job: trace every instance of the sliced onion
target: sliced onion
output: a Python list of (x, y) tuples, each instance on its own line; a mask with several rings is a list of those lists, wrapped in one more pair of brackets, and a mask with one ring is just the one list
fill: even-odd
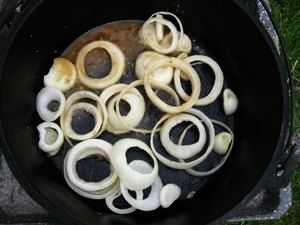
[[(126, 101), (130, 106), (130, 110), (126, 116), (121, 116), (122, 119), (120, 119), (119, 115), (115, 110), (116, 103), (118, 100), (119, 96), (115, 96), (109, 103), (107, 108), (109, 116), (108, 121), (112, 129), (111, 133), (126, 133), (130, 131), (127, 127), (135, 128), (139, 125), (143, 118), (146, 110), (144, 98), (140, 95), (140, 96), (134, 94), (128, 93), (127, 93), (122, 96), (122, 100)], [(126, 124), (127, 125), (123, 125), (122, 121)]]
[(56, 123), (50, 122), (43, 122), (37, 126), (37, 128), (39, 132), (39, 141), (38, 145), (41, 150), (47, 153), (51, 156), (52, 156), (56, 155), (59, 151), (64, 142), (64, 137), (61, 129)]
[[(132, 207), (132, 206), (128, 208), (124, 209), (117, 208), (113, 203), (115, 199), (119, 198), (121, 196), (121, 192), (118, 192), (113, 195), (106, 197), (105, 199), (107, 207), (112, 211), (118, 214), (129, 214), (134, 212), (135, 210), (136, 212), (136, 208)], [(136, 195), (138, 200), (144, 199), (143, 198), (143, 192), (141, 191), (136, 191)]]
[(205, 153), (196, 159), (188, 162), (179, 162), (173, 161), (163, 156), (159, 153), (157, 151), (154, 144), (154, 135), (156, 131), (157, 127), (167, 119), (173, 115), (166, 115), (162, 117), (160, 121), (156, 124), (152, 131), (151, 136), (150, 144), (152, 151), (160, 162), (161, 162), (167, 166), (176, 169), (188, 169), (193, 167), (204, 161), (208, 156), (211, 152), (213, 148), (215, 135), (215, 130), (213, 125), (211, 121), (204, 113), (199, 110), (195, 109), (191, 108), (193, 109), (189, 109), (186, 113), (188, 113), (198, 117), (199, 119), (203, 121), (207, 128), (208, 129), (209, 139), (208, 147), (206, 149)]
[(223, 107), (225, 114), (229, 116), (230, 115), (234, 114), (238, 107), (239, 101), (237, 97), (233, 91), (230, 89), (228, 88), (224, 90), (223, 95)]
[[(146, 92), (152, 103), (156, 105), (159, 109), (165, 112), (174, 114), (177, 113), (183, 112), (191, 108), (196, 102), (200, 94), (200, 89), (201, 85), (199, 77), (196, 71), (187, 63), (182, 60), (176, 58), (170, 57), (171, 58), (161, 60), (154, 65), (153, 66), (144, 77), (144, 85)], [(189, 78), (191, 83), (192, 89), (192, 91), (191, 98), (180, 106), (173, 106), (169, 105), (161, 100), (154, 92), (151, 85), (151, 76), (152, 72), (159, 68), (163, 67), (166, 66), (171, 66), (179, 69), (185, 73)]]
[(64, 128), (67, 126), (66, 122), (67, 122), (65, 118), (68, 113), (68, 111), (72, 105), (73, 105), (81, 100), (86, 99), (90, 99), (96, 102), (98, 111), (101, 112), (102, 121), (102, 125), (100, 130), (96, 133), (94, 134), (92, 138), (94, 138), (98, 136), (104, 131), (107, 124), (108, 117), (106, 107), (97, 95), (91, 92), (87, 91), (78, 91), (69, 96), (66, 102), (65, 110), (64, 111), (60, 118), (60, 124), (65, 137), (69, 137), (69, 133), (65, 133), (69, 131)]
[[(209, 57), (202, 55), (195, 55), (189, 57), (185, 59), (184, 60), (189, 63), (196, 62), (200, 61), (199, 62), (208, 64), (212, 69), (214, 73), (215, 77), (214, 85), (213, 86), (209, 94), (203, 98), (199, 98), (195, 104), (195, 105), (200, 106), (207, 105), (211, 103), (216, 100), (216, 99), (220, 94), (222, 90), (224, 79), (223, 73), (220, 67), (214, 60)], [(190, 95), (189, 97), (184, 90), (181, 85), (180, 78), (180, 71), (178, 68), (175, 72), (174, 77), (174, 82), (176, 90), (179, 95), (183, 100), (187, 101), (190, 99)]]
[[(135, 208), (136, 208), (143, 211), (151, 211), (157, 209), (160, 205), (160, 194), (162, 186), (162, 182), (159, 176), (157, 174), (155, 178), (155, 179), (151, 185), (151, 191), (148, 197), (144, 199), (140, 200), (139, 199), (135, 199), (129, 194), (128, 190), (122, 181), (120, 184), (121, 190), (121, 191), (126, 201)], [(150, 172), (154, 170), (147, 162), (140, 160), (135, 160), (130, 163), (130, 167), (135, 171), (140, 171), (138, 172), (143, 173), (146, 175), (150, 173)]]
[[(178, 159), (187, 159), (192, 157), (199, 153), (201, 151), (202, 151), (204, 146), (206, 142), (206, 132), (204, 127), (200, 119), (190, 114), (183, 113), (181, 114), (175, 115), (166, 120), (163, 125), (160, 132), (160, 139), (166, 151), (171, 155)], [(194, 143), (189, 145), (175, 144), (170, 138), (170, 133), (172, 128), (181, 123), (185, 121), (192, 122), (197, 128), (199, 132), (199, 136), (198, 141)]]
[[(159, 23), (160, 22), (156, 22), (156, 34), (158, 41), (161, 41), (163, 39), (164, 35), (164, 29), (163, 24)], [(162, 18), (163, 20), (163, 16), (159, 14), (158, 15), (157, 13), (156, 18)]]
[(169, 183), (171, 184), (169, 184), (165, 185), (161, 190), (160, 195), (160, 201), (161, 205), (163, 208), (167, 208), (169, 207), (180, 197), (181, 193), (181, 189), (178, 185)]
[[(99, 110), (93, 105), (89, 103), (81, 102), (80, 102), (71, 106), (64, 115), (64, 122), (65, 120), (64, 127), (65, 135), (74, 140), (80, 140), (80, 141), (89, 139), (95, 137), (98, 133), (101, 128), (102, 122), (102, 116)], [(72, 122), (74, 113), (78, 111), (83, 111), (88, 113), (94, 117), (95, 124), (93, 129), (90, 131), (84, 134), (78, 134), (72, 127)]]
[[(133, 131), (140, 133), (144, 133), (144, 134), (153, 132), (151, 130), (142, 129), (131, 127), (123, 120), (121, 115), (120, 112), (120, 106), (119, 108), (121, 98), (128, 92), (137, 86), (145, 84), (144, 83), (144, 82), (140, 80), (136, 80), (130, 84), (125, 88), (122, 91), (118, 97), (118, 99), (116, 103), (116, 111), (122, 124), (130, 130)], [(180, 103), (179, 99), (176, 93), (173, 89), (166, 85), (160, 83), (153, 80), (150, 81), (150, 82), (153, 88), (156, 88), (165, 92), (169, 94), (174, 98), (176, 106), (177, 105), (181, 104)], [(160, 128), (156, 129), (159, 130)]]
[[(213, 123), (224, 128), (225, 129), (229, 132), (232, 138), (232, 140), (229, 146), (227, 153), (217, 165), (218, 166), (216, 166), (208, 171), (197, 171), (193, 169), (187, 169), (186, 171), (190, 174), (192, 175), (201, 177), (202, 176), (208, 176), (218, 171), (225, 163), (229, 157), (234, 143), (234, 135), (230, 128), (225, 124), (219, 121), (213, 120), (212, 121)], [(187, 128), (182, 134), (179, 140), (179, 144), (181, 143), (186, 132), (188, 128), (189, 129), (187, 126)]]
[(48, 74), (44, 76), (44, 85), (48, 87), (53, 87), (65, 92), (72, 88), (74, 86), (76, 79), (76, 72), (77, 74), (75, 67), (72, 62), (66, 59), (62, 58), (58, 58), (54, 59), (54, 62)]
[[(158, 174), (158, 163), (156, 159), (148, 145), (141, 141), (137, 139), (126, 138), (120, 140), (115, 143), (112, 150), (110, 155), (112, 164), (121, 181), (125, 186), (131, 190), (142, 190), (150, 186), (154, 181)], [(154, 167), (151, 173), (144, 174), (137, 171), (131, 168), (127, 163), (126, 153), (128, 149), (132, 148), (137, 147), (148, 154), (152, 159), (154, 163)]]
[[(189, 54), (191, 52), (192, 48), (192, 44), (191, 40), (188, 35), (184, 34), (182, 40), (183, 41), (178, 42), (178, 44), (175, 50), (172, 54), (173, 55), (178, 55), (180, 53), (185, 53)], [(170, 46), (170, 44), (172, 41), (172, 34), (171, 32), (164, 36), (164, 37), (162, 41), (161, 40), (161, 45), (165, 47)]]
[[(65, 98), (62, 92), (58, 89), (51, 87), (45, 87), (39, 92), (37, 96), (36, 103), (37, 111), (39, 115), (44, 121), (49, 122), (56, 120), (62, 113), (64, 109), (65, 105)], [(48, 106), (52, 101), (56, 101), (59, 105), (57, 110), (53, 112), (48, 107)]]
[[(83, 84), (90, 88), (95, 89), (102, 89), (107, 87), (119, 81), (119, 80), (124, 72), (125, 68), (125, 57), (123, 53), (119, 47), (114, 44), (110, 42), (100, 40), (102, 41), (95, 41), (88, 44), (82, 48), (78, 54), (76, 61), (76, 67), (78, 72), (79, 78)], [(94, 49), (98, 48), (103, 48), (108, 52), (111, 57), (111, 70), (109, 74), (103, 78), (96, 79), (92, 78), (87, 75), (85, 69), (85, 59), (88, 53)]]
[(76, 169), (76, 165), (78, 161), (89, 156), (95, 155), (100, 157), (104, 157), (106, 159), (110, 162), (110, 156), (112, 148), (111, 144), (103, 140), (97, 139), (90, 139), (80, 143), (76, 145), (69, 151), (64, 163), (66, 164), (66, 172), (71, 183), (80, 189), (89, 192), (100, 191), (105, 189), (111, 187), (118, 178), (116, 172), (111, 165), (111, 172), (109, 176), (99, 182), (87, 182), (80, 178), (77, 173)]
[[(147, 71), (151, 69), (153, 64), (163, 59), (167, 59), (168, 57), (157, 53), (152, 51), (145, 51), (138, 56), (135, 65), (135, 72), (138, 78), (142, 80), (147, 72)], [(152, 79), (158, 82), (160, 82), (164, 84), (168, 84), (172, 81), (173, 77), (174, 70), (172, 66), (168, 66), (166, 67), (162, 67), (154, 71), (152, 75), (151, 76)]]

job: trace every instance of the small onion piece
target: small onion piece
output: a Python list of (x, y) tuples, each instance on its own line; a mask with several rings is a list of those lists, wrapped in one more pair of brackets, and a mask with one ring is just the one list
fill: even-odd
[[(63, 94), (59, 89), (51, 87), (44, 87), (38, 94), (36, 100), (36, 105), (37, 111), (39, 115), (43, 120), (47, 122), (51, 122), (57, 119), (62, 113), (64, 109), (65, 105), (65, 98)], [(53, 102), (57, 102), (58, 106), (58, 108), (52, 111), (48, 108), (50, 103)]]
[[(218, 125), (227, 130), (231, 136), (231, 141), (227, 151), (227, 153), (218, 164), (218, 165), (208, 171), (197, 171), (193, 169), (187, 169), (186, 171), (190, 174), (196, 176), (202, 177), (203, 176), (208, 176), (218, 171), (225, 163), (230, 155), (231, 152), (233, 147), (234, 141), (234, 135), (230, 128), (225, 124), (221, 122), (216, 120), (212, 120), (213, 123)], [(181, 144), (186, 133), (188, 129), (190, 129), (191, 126), (189, 126), (183, 131), (179, 139), (178, 144)], [(185, 162), (183, 161), (181, 160), (181, 162)]]
[[(221, 93), (224, 81), (224, 76), (222, 71), (220, 67), (214, 60), (209, 57), (202, 55), (193, 55), (195, 56), (191, 56), (184, 59), (187, 63), (199, 62), (204, 63), (210, 66), (214, 72), (215, 78), (214, 84), (209, 94), (203, 98), (199, 98), (195, 104), (195, 105), (200, 106), (207, 105), (211, 103), (216, 100), (216, 99), (220, 94)], [(181, 85), (180, 78), (180, 70), (178, 69), (176, 70), (175, 71), (174, 78), (174, 82), (176, 90), (178, 94), (183, 100), (187, 101), (190, 99), (190, 95), (189, 97), (184, 90)]]
[[(135, 199), (129, 194), (128, 190), (122, 181), (120, 184), (121, 190), (121, 192), (126, 201), (135, 208), (136, 208), (143, 211), (151, 211), (157, 209), (160, 205), (160, 196), (161, 188), (163, 187), (162, 182), (159, 176), (157, 175), (151, 185), (151, 191), (148, 197), (144, 199), (140, 200), (139, 199)], [(145, 174), (149, 174), (154, 169), (147, 162), (140, 160), (133, 160), (129, 165), (133, 170), (138, 171)]]
[[(81, 102), (80, 102), (73, 105), (69, 108), (64, 116), (65, 121), (64, 126), (64, 130), (66, 135), (70, 138), (74, 140), (80, 140), (80, 141), (89, 139), (95, 137), (98, 133), (101, 128), (102, 122), (102, 116), (99, 110), (93, 105), (89, 103)], [(90, 131), (84, 134), (79, 134), (72, 128), (72, 124), (73, 116), (77, 111), (81, 111), (86, 112), (94, 117), (95, 124), (93, 129)]]
[[(132, 207), (132, 206), (128, 208), (124, 209), (117, 208), (113, 203), (115, 199), (119, 198), (121, 196), (121, 192), (118, 192), (113, 195), (106, 197), (105, 200), (106, 204), (109, 209), (115, 213), (120, 214), (129, 214), (134, 212), (135, 210), (136, 212), (136, 208)], [(138, 200), (144, 199), (143, 198), (143, 192), (141, 191), (136, 191), (136, 195)]]
[(238, 107), (239, 102), (237, 97), (233, 91), (227, 88), (227, 89), (224, 90), (223, 95), (223, 107), (224, 111), (227, 116), (230, 115), (234, 114)]
[(76, 75), (77, 73), (75, 67), (72, 62), (64, 58), (57, 58), (53, 60), (55, 61), (54, 62), (48, 74), (44, 76), (44, 85), (48, 87), (53, 87), (65, 92), (69, 90), (74, 86), (76, 79)]
[[(76, 66), (78, 73), (79, 78), (84, 85), (92, 89), (103, 89), (119, 81), (119, 80), (124, 72), (125, 68), (125, 57), (123, 53), (119, 47), (112, 43), (107, 41), (99, 40), (101, 41), (95, 41), (88, 44), (82, 48), (78, 54), (76, 61)], [(88, 53), (94, 49), (98, 48), (103, 48), (108, 52), (111, 57), (111, 64), (112, 64), (110, 73), (106, 76), (104, 78), (96, 79), (88, 77), (88, 76), (85, 70), (85, 59)]]
[(169, 184), (165, 185), (161, 190), (160, 195), (160, 201), (161, 205), (163, 208), (167, 208), (169, 207), (180, 197), (181, 193), (181, 189), (178, 185), (169, 183), (171, 184)]
[[(111, 132), (120, 134), (121, 133), (126, 133), (130, 131), (131, 130), (126, 127), (136, 128), (142, 120), (144, 116), (146, 108), (144, 99), (142, 95), (138, 95), (130, 93), (127, 93), (122, 96), (122, 100), (126, 101), (130, 106), (130, 109), (127, 115), (123, 116), (121, 114), (121, 119), (115, 109), (116, 103), (118, 100), (119, 96), (116, 96), (112, 99), (110, 101), (107, 108), (108, 114), (109, 114), (108, 123), (112, 129)], [(127, 125), (123, 125), (122, 121), (126, 124)]]
[(230, 144), (232, 141), (232, 135), (230, 133), (226, 132), (220, 132), (222, 133), (218, 133), (215, 138), (215, 141), (213, 150), (217, 153), (221, 155), (225, 155), (227, 152), (229, 148)]
[[(149, 69), (151, 69), (153, 64), (163, 59), (167, 59), (168, 57), (152, 51), (145, 51), (138, 56), (136, 60), (135, 67), (135, 72), (138, 78), (142, 80)], [(168, 66), (166, 67), (162, 67), (155, 70), (151, 76), (152, 79), (158, 82), (160, 82), (164, 84), (168, 84), (172, 81), (173, 77), (174, 70), (172, 66)]]
[[(133, 131), (140, 133), (145, 133), (143, 134), (149, 133), (149, 135), (152, 131), (153, 130), (149, 130), (136, 128), (130, 127), (128, 124), (127, 125), (125, 120), (124, 122), (120, 113), (120, 109), (119, 104), (120, 106), (120, 101), (125, 94), (136, 87), (144, 84), (145, 83), (141, 80), (136, 80), (123, 89), (118, 97), (118, 99), (116, 103), (116, 111), (122, 124), (130, 130)], [(165, 92), (171, 95), (175, 101), (175, 105), (179, 105), (180, 103), (179, 99), (176, 93), (172, 88), (167, 85), (151, 80), (150, 82), (153, 88), (156, 88)], [(156, 130), (158, 131), (161, 129), (159, 128)]]
[(39, 140), (38, 145), (41, 150), (47, 153), (51, 156), (52, 156), (56, 155), (59, 151), (64, 142), (64, 137), (61, 129), (56, 123), (50, 122), (43, 122), (37, 126), (37, 129), (39, 133)]
[[(203, 148), (206, 142), (206, 133), (205, 128), (200, 120), (195, 116), (190, 114), (182, 113), (183, 114), (178, 114), (171, 117), (165, 121), (161, 129), (160, 134), (160, 139), (166, 151), (171, 155), (178, 159), (188, 159), (194, 156), (203, 150)], [(190, 122), (191, 122), (196, 126), (199, 132), (199, 137), (197, 141), (198, 142), (192, 143), (194, 144), (186, 145), (176, 144), (172, 142), (169, 135), (170, 133), (172, 128), (181, 123), (185, 121)]]
[(189, 169), (199, 164), (205, 160), (212, 151), (214, 143), (215, 135), (215, 130), (213, 125), (211, 121), (204, 113), (199, 110), (192, 108), (186, 111), (186, 113), (188, 113), (198, 117), (199, 119), (203, 121), (206, 126), (208, 130), (209, 138), (209, 142), (205, 152), (199, 157), (194, 160), (187, 162), (179, 162), (173, 161), (165, 157), (159, 153), (157, 151), (154, 144), (154, 135), (156, 131), (157, 127), (167, 119), (173, 115), (167, 115), (163, 116), (159, 122), (155, 125), (151, 134), (150, 144), (152, 151), (159, 161), (169, 167), (176, 169)]
[[(193, 106), (196, 102), (197, 101), (200, 94), (200, 91), (201, 85), (199, 77), (197, 73), (192, 67), (192, 66), (180, 59), (179, 59), (171, 57), (170, 58), (161, 60), (154, 65), (153, 66), (147, 73), (144, 77), (144, 85), (146, 92), (148, 96), (152, 102), (154, 104), (161, 110), (168, 113), (174, 114), (178, 113), (183, 112), (193, 107)], [(163, 67), (165, 66), (171, 66), (179, 69), (185, 73), (188, 77), (190, 80), (192, 88), (192, 93), (190, 99), (181, 105), (179, 106), (173, 106), (169, 105), (161, 100), (154, 92), (151, 85), (151, 76), (152, 72), (159, 68)]]
[[(121, 181), (128, 189), (136, 191), (137, 190), (142, 190), (150, 186), (154, 181), (158, 174), (158, 163), (156, 159), (148, 145), (141, 141), (137, 139), (126, 138), (118, 141), (114, 144), (110, 156), (112, 164)], [(131, 168), (127, 163), (126, 153), (128, 149), (132, 148), (137, 147), (142, 150), (146, 152), (152, 159), (154, 163), (154, 167), (151, 173), (144, 174), (137, 171)]]
[(66, 167), (66, 172), (68, 176), (69, 181), (77, 187), (87, 192), (101, 191), (110, 187), (114, 184), (118, 177), (115, 171), (111, 165), (111, 171), (110, 175), (101, 181), (97, 182), (87, 182), (80, 178), (77, 173), (76, 169), (76, 165), (78, 161), (85, 158), (89, 156), (95, 155), (107, 159), (110, 163), (110, 156), (112, 148), (111, 144), (103, 140), (97, 139), (89, 139), (78, 144), (73, 147), (68, 153), (68, 158), (67, 156), (64, 162)]

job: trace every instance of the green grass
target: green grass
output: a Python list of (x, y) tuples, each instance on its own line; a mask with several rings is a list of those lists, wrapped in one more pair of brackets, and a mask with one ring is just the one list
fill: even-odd
[[(285, 45), (287, 49), (289, 60), (291, 65), (295, 83), (296, 95), (296, 132), (300, 133), (300, 0), (270, 0), (271, 7), (276, 21), (284, 39)], [(267, 221), (253, 222), (231, 223), (238, 225), (300, 225), (300, 168), (299, 165), (293, 177), (292, 183), (293, 193), (293, 204), (291, 208), (288, 213), (279, 220)]]

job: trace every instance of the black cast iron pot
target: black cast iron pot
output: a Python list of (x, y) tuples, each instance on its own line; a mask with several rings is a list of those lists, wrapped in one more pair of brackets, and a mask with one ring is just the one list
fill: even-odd
[[(1, 42), (0, 61), (1, 81), (0, 86), (1, 144), (12, 170), (22, 185), (33, 198), (55, 216), (67, 224), (108, 225), (119, 224), (184, 225), (216, 223), (222, 223), (236, 210), (242, 207), (260, 190), (272, 182), (286, 184), (283, 179), (279, 180), (278, 165), (283, 167), (290, 142), (293, 115), (291, 93), (293, 92), (273, 42), (259, 22), (236, 0), (185, 1), (177, 0), (156, 1), (152, 0), (132, 0), (116, 1), (92, 0), (88, 1), (76, 0), (71, 1), (45, 0), (32, 0), (30, 1), (9, 1), (1, 16)], [(240, 104), (238, 112), (234, 117), (234, 129), (236, 140), (232, 154), (225, 166), (199, 189), (195, 197), (190, 200), (180, 200), (173, 207), (148, 213), (140, 212), (125, 216), (115, 215), (102, 210), (96, 203), (80, 197), (68, 188), (61, 173), (48, 157), (37, 148), (38, 137), (36, 126), (40, 121), (35, 110), (35, 96), (42, 86), (42, 77), (47, 71), (52, 63), (53, 58), (58, 57), (71, 42), (86, 31), (98, 25), (113, 21), (131, 19), (144, 20), (155, 11), (166, 11), (175, 12), (182, 20), (186, 33), (191, 34), (195, 40), (204, 40), (205, 46), (209, 53), (222, 67), (228, 84), (239, 95)], [(97, 216), (96, 211), (102, 214)], [(16, 9), (13, 14), (11, 9)]]

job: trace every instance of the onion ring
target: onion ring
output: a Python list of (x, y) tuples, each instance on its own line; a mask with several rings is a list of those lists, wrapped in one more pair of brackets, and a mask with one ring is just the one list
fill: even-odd
[(56, 123), (50, 122), (43, 122), (37, 126), (37, 129), (39, 133), (39, 140), (38, 145), (41, 150), (47, 153), (51, 156), (52, 156), (56, 155), (59, 151), (64, 142), (64, 137), (61, 129)]
[[(126, 201), (135, 208), (136, 208), (143, 211), (149, 211), (157, 209), (160, 205), (160, 192), (162, 188), (162, 182), (159, 176), (157, 174), (154, 181), (151, 185), (151, 191), (148, 197), (144, 199), (140, 200), (138, 199), (134, 199), (129, 193), (123, 182), (120, 183), (121, 192)], [(130, 163), (130, 167), (136, 171), (147, 174), (152, 171), (153, 171), (153, 169), (147, 162), (140, 160), (135, 160)]]
[[(153, 66), (144, 77), (144, 84), (145, 90), (148, 96), (152, 102), (154, 104), (161, 110), (165, 112), (174, 114), (178, 113), (183, 112), (193, 107), (193, 106), (196, 102), (200, 94), (200, 89), (201, 85), (199, 77), (195, 70), (187, 63), (182, 60), (175, 58), (171, 57), (167, 59), (161, 60), (154, 65)], [(189, 78), (191, 82), (192, 88), (192, 94), (190, 99), (181, 105), (179, 106), (171, 106), (162, 101), (159, 97), (157, 97), (152, 89), (150, 79), (151, 81), (151, 75), (153, 71), (164, 66), (172, 66), (177, 68), (184, 72)]]
[[(191, 56), (184, 59), (187, 63), (190, 63), (198, 61), (208, 64), (212, 69), (214, 73), (215, 77), (214, 85), (213, 86), (209, 94), (203, 98), (199, 98), (195, 104), (195, 105), (200, 106), (207, 105), (211, 103), (216, 100), (216, 99), (220, 94), (221, 93), (224, 81), (224, 76), (222, 71), (220, 67), (214, 60), (209, 57), (202, 55), (193, 55), (195, 56)], [(174, 80), (175, 88), (178, 94), (183, 100), (187, 101), (190, 99), (190, 95), (189, 97), (184, 90), (181, 85), (180, 78), (180, 71), (178, 68), (176, 71), (175, 69)]]
[[(119, 47), (114, 44), (110, 42), (100, 40), (102, 41), (95, 41), (88, 44), (82, 48), (78, 54), (76, 61), (76, 67), (78, 72), (79, 78), (84, 85), (90, 88), (95, 89), (103, 89), (119, 81), (119, 80), (124, 72), (125, 68), (125, 57), (123, 53)], [(111, 64), (112, 64), (110, 73), (106, 76), (104, 78), (96, 79), (88, 77), (85, 70), (85, 59), (88, 53), (92, 50), (97, 48), (102, 48), (106, 50), (110, 54), (111, 58)]]
[[(204, 146), (206, 142), (206, 132), (204, 127), (200, 120), (196, 117), (190, 114), (183, 113), (181, 114), (175, 115), (166, 120), (163, 125), (160, 132), (160, 139), (166, 151), (171, 155), (178, 159), (187, 159), (192, 157), (199, 153), (201, 151), (202, 151)], [(196, 143), (195, 143), (188, 145), (177, 144), (173, 143), (170, 139), (169, 134), (172, 128), (176, 126), (178, 124), (182, 123), (184, 121), (188, 121), (193, 123), (197, 128), (199, 132), (199, 137)]]
[[(39, 115), (43, 120), (47, 122), (51, 122), (57, 119), (63, 112), (65, 105), (65, 98), (63, 94), (59, 89), (51, 87), (44, 87), (38, 94), (36, 100), (36, 108)], [(54, 101), (58, 102), (59, 106), (57, 110), (55, 111), (51, 111), (48, 107), (48, 105), (53, 101)]]
[(208, 130), (209, 138), (209, 143), (205, 153), (198, 158), (192, 161), (186, 162), (178, 162), (170, 160), (159, 153), (157, 151), (154, 144), (154, 135), (158, 126), (164, 121), (170, 117), (173, 115), (167, 115), (163, 116), (159, 122), (155, 125), (151, 134), (150, 144), (152, 151), (159, 161), (166, 165), (167, 166), (176, 169), (188, 169), (193, 167), (204, 161), (208, 156), (211, 152), (213, 148), (215, 135), (215, 130), (213, 125), (211, 121), (204, 113), (199, 110), (195, 109), (191, 108), (193, 109), (189, 109), (186, 113), (192, 114), (192, 115), (196, 116), (204, 122)]
[[(112, 164), (121, 181), (125, 186), (131, 190), (141, 190), (146, 188), (150, 186), (154, 181), (158, 174), (158, 163), (156, 159), (148, 145), (141, 141), (137, 139), (126, 138), (118, 141), (114, 144), (110, 156)], [(137, 147), (146, 152), (152, 159), (154, 163), (154, 167), (151, 173), (143, 174), (131, 168), (127, 163), (126, 153), (128, 149), (133, 147)]]

